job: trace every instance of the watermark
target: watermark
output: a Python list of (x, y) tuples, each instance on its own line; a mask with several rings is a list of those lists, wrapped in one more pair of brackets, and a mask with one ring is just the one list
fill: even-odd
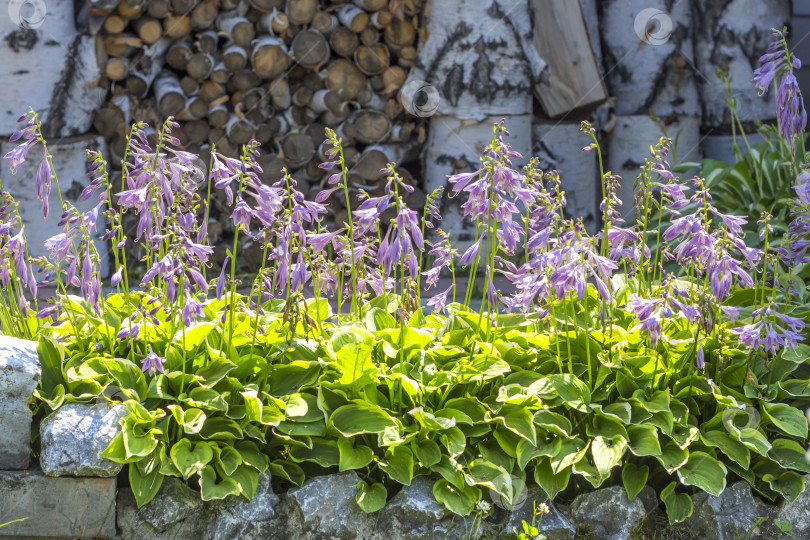
[(524, 506), (528, 497), (528, 491), (525, 482), (520, 478), (514, 475), (510, 475), (512, 497), (508, 498), (493, 490), (490, 491), (490, 496), (494, 505), (509, 511), (518, 510)]
[(759, 411), (751, 405), (745, 404), (741, 404), (736, 407), (729, 407), (723, 412), (722, 421), (724, 427), (728, 433), (739, 432), (748, 429), (758, 429), (761, 417)]
[(635, 33), (643, 42), (653, 45), (662, 45), (668, 42), (673, 32), (673, 23), (671, 17), (665, 12), (656, 8), (647, 8), (638, 13), (635, 19), (634, 24)]
[(439, 108), (440, 96), (438, 90), (430, 84), (424, 81), (416, 80), (412, 80), (403, 86), (399, 95), (400, 102), (408, 113), (418, 117), (429, 117), (435, 114)]
[(9, 0), (8, 9), (9, 16), (14, 24), (24, 29), (35, 29), (41, 26), (44, 22), (47, 10), (44, 0)]
[(108, 405), (111, 402), (124, 402), (130, 399), (119, 387), (112, 384), (105, 386), (96, 398), (96, 404)]

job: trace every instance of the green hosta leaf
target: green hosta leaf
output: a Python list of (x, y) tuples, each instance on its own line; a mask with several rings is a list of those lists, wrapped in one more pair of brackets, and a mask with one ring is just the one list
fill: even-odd
[(660, 456), (662, 451), (659, 443), (657, 430), (654, 426), (646, 424), (632, 425), (627, 427), (628, 441), (628, 445), (632, 453), (638, 456)]
[(63, 389), (67, 383), (64, 376), (63, 365), (65, 354), (64, 347), (53, 338), (42, 333), (37, 344), (37, 351), (41, 367), (41, 373), (39, 385), (43, 393), (52, 397), (57, 386), (62, 385)]
[(183, 427), (184, 433), (189, 434), (197, 434), (202, 428), (206, 419), (206, 415), (201, 409), (192, 408), (184, 410), (179, 405), (171, 404), (166, 406), (177, 423), (179, 425)]
[(549, 460), (543, 459), (535, 465), (534, 476), (536, 482), (548, 496), (549, 500), (553, 500), (559, 492), (563, 491), (567, 487), (571, 473), (571, 466), (567, 467), (558, 472), (554, 472), (551, 462)]
[(522, 438), (534, 445), (537, 443), (537, 435), (535, 426), (533, 422), (533, 413), (525, 407), (520, 405), (505, 404), (499, 412), (499, 418), (501, 418), (505, 427)]
[(240, 453), (235, 448), (229, 447), (223, 447), (221, 450), (218, 460), (226, 476), (230, 476), (242, 463), (242, 458)]
[(483, 459), (478, 459), (471, 462), (468, 467), (468, 473), (470, 478), (478, 485), (482, 485), (490, 488), (511, 501), (512, 491), (512, 482), (509, 472), (501, 466)]
[(308, 448), (304, 446), (294, 446), (289, 449), (289, 454), (292, 459), (298, 462), (307, 461), (316, 463), (326, 468), (340, 465), (340, 452), (338, 448), (337, 443), (331, 440), (319, 439), (312, 439), (312, 447)]
[(691, 497), (687, 494), (683, 493), (676, 493), (677, 482), (671, 482), (661, 493), (660, 497), (666, 507), (669, 523), (673, 524), (681, 522), (687, 519), (693, 513), (693, 505)]
[(791, 468), (806, 473), (810, 473), (810, 463), (806, 457), (806, 453), (803, 447), (795, 441), (786, 439), (777, 439), (772, 442), (772, 447), (768, 456), (785, 468)]
[(243, 438), (243, 433), (238, 423), (228, 418), (220, 417), (207, 419), (199, 433), (202, 438), (207, 439), (230, 441), (239, 440)]
[(649, 467), (645, 465), (640, 467), (630, 461), (622, 467), (622, 481), (627, 495), (628, 501), (632, 501), (643, 489), (647, 482), (649, 471)]
[(440, 442), (446, 447), (451, 457), (455, 457), (463, 453), (466, 447), (466, 439), (462, 431), (455, 426), (440, 433), (439, 438)]
[(443, 455), (439, 463), (431, 467), (431, 471), (435, 472), (442, 476), (447, 482), (460, 489), (466, 485), (462, 470), (460, 466), (456, 460), (445, 455)]
[(725, 488), (727, 470), (725, 466), (710, 455), (704, 452), (692, 452), (684, 465), (677, 470), (678, 476), (683, 484), (697, 487), (702, 490), (715, 496), (719, 496)]
[(800, 438), (803, 440), (807, 438), (808, 434), (808, 422), (806, 417), (801, 411), (794, 407), (784, 404), (764, 403), (764, 410), (765, 414), (773, 423), (778, 429), (789, 435)]
[(455, 418), (449, 418), (435, 415), (424, 410), (423, 407), (418, 407), (408, 412), (422, 427), (430, 431), (438, 431), (453, 428), (456, 424)]
[(141, 401), (146, 398), (148, 391), (148, 385), (141, 369), (131, 361), (124, 359), (106, 359), (105, 364), (110, 375), (115, 379), (118, 386), (123, 393), (128, 397)]
[(278, 365), (274, 366), (273, 372), (268, 379), (270, 386), (270, 394), (277, 396), (281, 396), (290, 394), (296, 391), (301, 387), (311, 385), (316, 381), (321, 370), (320, 365), (316, 362), (311, 362), (296, 360), (288, 364)]
[(744, 469), (748, 469), (750, 465), (750, 451), (745, 445), (735, 440), (725, 433), (718, 430), (711, 430), (701, 435), (703, 443), (711, 447), (715, 447), (719, 449), (729, 458), (735, 462)]
[(214, 386), (226, 376), (230, 371), (234, 370), (237, 366), (225, 357), (220, 355), (209, 357), (207, 364), (196, 372), (197, 376), (202, 378), (204, 385), (210, 388)]
[(771, 445), (766, 436), (757, 428), (749, 428), (737, 429), (736, 427), (732, 427), (729, 434), (734, 439), (763, 456), (767, 456), (771, 449)]
[(377, 371), (371, 356), (374, 346), (374, 336), (358, 330), (338, 329), (332, 335), (327, 344), (327, 350), (335, 360), (334, 365), (339, 371), (341, 375), (337, 382), (342, 385), (350, 385), (357, 389), (368, 383), (376, 381)]
[(157, 467), (147, 474), (143, 473), (135, 464), (130, 464), (128, 473), (130, 485), (138, 507), (139, 508), (152, 500), (160, 488), (162, 484), (164, 476), (161, 472), (160, 468)]
[(553, 457), (559, 453), (562, 445), (562, 439), (559, 437), (552, 437), (548, 439), (541, 440), (538, 446), (534, 446), (528, 441), (524, 439), (520, 440), (516, 450), (518, 465), (521, 470), (526, 468), (527, 464), (533, 459), (540, 456), (547, 457)]
[(340, 456), (339, 461), (339, 471), (343, 471), (363, 468), (369, 465), (373, 459), (374, 454), (371, 448), (362, 444), (354, 445), (356, 439), (341, 437), (337, 443)]
[(421, 442), (412, 442), (411, 446), (421, 466), (428, 468), (438, 463), (441, 458), (441, 451), (437, 443), (429, 439), (427, 439)]
[(258, 487), (258, 482), (259, 472), (253, 467), (243, 465), (235, 469), (232, 473), (228, 473), (228, 477), (234, 481), (238, 487), (240, 492), (248, 499), (252, 499)]
[(270, 464), (270, 469), (273, 476), (285, 479), (291, 483), (299, 487), (303, 485), (305, 478), (305, 473), (297, 464), (287, 460), (276, 460)]
[(640, 389), (633, 392), (633, 397), (642, 408), (651, 413), (665, 413), (671, 411), (670, 402), (670, 398), (667, 392), (661, 391), (657, 392), (648, 400), (644, 391)]
[(778, 475), (770, 474), (763, 475), (762, 479), (768, 483), (771, 489), (784, 497), (788, 502), (792, 502), (804, 491), (805, 485), (805, 480), (803, 476), (793, 471), (785, 471)]
[(263, 403), (258, 397), (258, 393), (254, 390), (240, 392), (244, 399), (246, 416), (249, 421), (256, 422), (266, 425), (277, 426), (285, 420), (285, 414), (273, 403)]
[(376, 434), (384, 432), (386, 428), (398, 426), (399, 422), (381, 408), (365, 403), (353, 403), (343, 406), (334, 411), (329, 420), (329, 426), (332, 427), (344, 436), (348, 437), (365, 433), (372, 433)]
[(224, 398), (221, 393), (211, 389), (203, 387), (196, 387), (191, 390), (188, 396), (184, 401), (196, 407), (205, 408), (211, 410), (226, 412), (228, 410), (228, 406)]
[(604, 415), (612, 416), (625, 424), (629, 424), (631, 420), (631, 404), (624, 402), (620, 402), (616, 403), (613, 403), (601, 409)]
[(361, 481), (356, 485), (357, 491), (355, 497), (356, 502), (365, 513), (372, 513), (382, 509), (385, 505), (387, 497), (387, 492), (384, 486), (379, 483), (373, 483), (370, 487), (365, 481)]
[(572, 408), (583, 412), (587, 412), (587, 407), (590, 403), (591, 395), (587, 385), (572, 374), (556, 374), (548, 377), (555, 390), (566, 405)]
[(173, 463), (186, 480), (196, 473), (203, 469), (213, 458), (213, 452), (209, 444), (205, 442), (198, 442), (194, 444), (187, 439), (182, 439), (173, 445), (170, 451), (170, 456)]
[(464, 517), (469, 515), (481, 498), (481, 491), (477, 487), (469, 486), (465, 484), (460, 487), (450, 484), (446, 479), (440, 479), (433, 484), (433, 494), (437, 501), (441, 503), (449, 510), (455, 514)]
[(389, 448), (385, 454), (384, 460), (379, 463), (380, 468), (388, 474), (390, 478), (403, 485), (410, 485), (413, 477), (414, 457), (410, 449), (404, 446), (395, 446)]
[(63, 405), (66, 396), (65, 392), (65, 388), (62, 384), (58, 384), (54, 388), (51, 394), (47, 395), (39, 389), (34, 389), (33, 395), (38, 399), (44, 402), (53, 412)]
[(219, 326), (216, 322), (208, 321), (196, 323), (187, 328), (184, 328), (174, 334), (173, 344), (181, 346), (187, 351), (192, 351), (201, 345), (212, 331)]
[(127, 453), (124, 445), (123, 432), (122, 432), (115, 436), (106, 449), (102, 451), (99, 455), (104, 458), (119, 463), (132, 463), (141, 460), (145, 456), (139, 455), (127, 455)]
[(672, 431), (668, 434), (676, 443), (680, 448), (685, 449), (693, 442), (698, 439), (700, 432), (697, 427), (690, 426), (674, 425)]
[(151, 453), (157, 445), (157, 441), (152, 434), (148, 431), (143, 435), (136, 434), (136, 428), (133, 424), (127, 423), (122, 432), (122, 439), (127, 459), (136, 456), (145, 457)]
[(285, 421), (278, 424), (277, 428), (279, 432), (294, 436), (326, 436), (326, 424), (322, 421), (305, 423), (295, 422), (289, 422)]
[(366, 329), (372, 332), (387, 329), (395, 329), (398, 325), (397, 321), (387, 312), (382, 309), (375, 307), (373, 307), (365, 313), (364, 321)]
[(249, 465), (261, 473), (267, 470), (268, 466), (268, 459), (266, 455), (261, 452), (256, 444), (250, 441), (243, 441), (236, 444), (234, 448), (239, 452), (243, 464)]
[(612, 440), (606, 439), (600, 435), (595, 437), (591, 442), (591, 450), (595, 466), (600, 476), (606, 478), (610, 475), (610, 470), (621, 463), (621, 459), (627, 448), (627, 442), (621, 437), (616, 437)]
[(666, 470), (670, 474), (674, 473), (678, 468), (682, 466), (687, 462), (689, 455), (688, 451), (680, 448), (674, 441), (668, 441), (662, 448), (661, 455), (656, 457)]
[(566, 440), (562, 442), (561, 449), (555, 456), (551, 458), (551, 469), (556, 475), (560, 472), (583, 459), (588, 449), (590, 443), (585, 443), (580, 439)]
[(542, 410), (535, 413), (533, 421), (538, 426), (546, 429), (551, 432), (566, 438), (570, 437), (573, 432), (572, 426), (570, 420), (560, 414), (545, 410)]
[(200, 471), (200, 486), (202, 499), (206, 501), (223, 499), (231, 495), (236, 495), (240, 493), (240, 488), (236, 481), (231, 478), (224, 478), (217, 484), (217, 475), (213, 467), (207, 466)]

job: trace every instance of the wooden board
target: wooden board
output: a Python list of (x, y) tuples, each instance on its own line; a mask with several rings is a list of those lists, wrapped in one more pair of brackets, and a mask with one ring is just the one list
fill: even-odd
[(548, 75), (535, 85), (535, 92), (546, 114), (554, 119), (574, 109), (591, 108), (604, 102), (607, 98), (607, 90), (602, 80), (601, 70), (592, 46), (587, 26), (580, 3), (569, 0), (530, 0), (533, 20), (533, 40), (539, 54), (548, 64)]

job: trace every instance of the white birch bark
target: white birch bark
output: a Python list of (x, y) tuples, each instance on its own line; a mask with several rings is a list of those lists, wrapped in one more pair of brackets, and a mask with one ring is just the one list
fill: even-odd
[[(15, 174), (11, 174), (7, 160), (0, 161), (0, 176), (4, 181), (4, 188), (19, 202), (19, 209), (28, 242), (29, 256), (34, 257), (48, 255), (44, 245), (45, 240), (61, 232), (61, 228), (57, 226), (61, 216), (59, 195), (53, 183), (49, 200), (50, 209), (48, 218), (43, 218), (42, 204), (35, 195), (34, 180), (42, 155), (42, 146), (38, 145), (30, 150), (26, 160)], [(64, 200), (71, 203), (82, 212), (92, 209), (97, 203), (96, 196), (85, 202), (77, 202), (77, 198), (92, 179), (87, 177), (89, 164), (84, 155), (86, 149), (101, 151), (106, 155), (103, 137), (90, 135), (65, 139), (60, 142), (53, 141), (48, 146)], [(108, 249), (106, 242), (96, 241), (95, 246), (101, 258), (101, 274), (104, 278), (109, 275)], [(107, 206), (101, 207), (95, 233), (99, 236), (104, 233), (104, 219), (101, 214)], [(3, 142), (0, 146), (0, 153), (4, 155), (20, 143)]]
[(764, 54), (769, 43), (772, 28), (781, 29), (790, 22), (791, 0), (728, 0), (722, 3), (711, 0), (691, 0), (694, 16), (696, 64), (699, 71), (698, 81), (703, 102), (703, 125), (712, 127), (730, 124), (730, 115), (725, 101), (726, 95), (721, 82), (715, 73), (717, 69), (727, 66), (732, 79), (731, 92), (737, 104), (737, 109), (743, 122), (751, 122), (756, 119), (765, 120), (775, 119), (775, 90), (771, 90), (761, 97), (752, 84), (753, 72), (759, 65), (758, 59)]
[(602, 4), (603, 14), (601, 23), (603, 52), (605, 59), (606, 76), (611, 95), (615, 98), (614, 112), (618, 115), (637, 115), (653, 112), (660, 116), (676, 115), (695, 116), (701, 115), (694, 71), (692, 64), (693, 51), (692, 40), (692, 11), (687, 1), (673, 2), (669, 0), (604, 0)]

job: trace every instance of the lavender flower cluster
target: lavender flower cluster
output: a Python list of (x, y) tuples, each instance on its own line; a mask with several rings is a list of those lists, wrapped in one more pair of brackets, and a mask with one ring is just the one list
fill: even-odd
[[(776, 354), (803, 341), (804, 321), (788, 314), (791, 296), (778, 279), (780, 265), (805, 262), (810, 240), (810, 171), (799, 176), (793, 223), (783, 245), (775, 247), (766, 217), (762, 218), (764, 249), (747, 246), (742, 228), (747, 218), (720, 213), (701, 177), (682, 183), (666, 161), (673, 142), (663, 137), (652, 150), (639, 178), (640, 211), (635, 223), (626, 224), (619, 211), (619, 177), (603, 172), (603, 231), (593, 236), (565, 214), (566, 200), (557, 171), (541, 172), (534, 159), (521, 171), (512, 164), (523, 157), (507, 144), (503, 122), (494, 126), (492, 143), (483, 152), (480, 169), (450, 176), (448, 197), (461, 197), (464, 216), (475, 224), (475, 241), (461, 253), (454, 249), (449, 235), (438, 228), (443, 191), (432, 192), (421, 214), (407, 206), (404, 195), (414, 189), (402, 180), (393, 163), (380, 172), (388, 178), (381, 194), (355, 193), (348, 184), (342, 144), (334, 132), (327, 129), (325, 170), (334, 170), (316, 200), (307, 200), (288, 171), (272, 186), (262, 183), (256, 142), (245, 146), (239, 158), (223, 156), (212, 147), (208, 177), (198, 156), (178, 149), (179, 142), (171, 133), (177, 124), (167, 119), (151, 147), (143, 123), (133, 126), (125, 156), (121, 190), (114, 197), (103, 157), (90, 153), (92, 180), (79, 199), (96, 198), (96, 205), (84, 214), (63, 200), (36, 114), (32, 111), (20, 119), (26, 125), (11, 139), (24, 141), (5, 156), (15, 170), (39, 143), (44, 150), (36, 177), (36, 191), (47, 217), (52, 182), (61, 196), (61, 232), (45, 241), (50, 258), (29, 260), (24, 235), (14, 201), (4, 192), (0, 201), (0, 281), (14, 302), (0, 311), (2, 330), (12, 329), (17, 311), (24, 320), (40, 286), (54, 283), (62, 294), (74, 286), (95, 312), (105, 312), (94, 232), (101, 215), (108, 226), (101, 240), (110, 241), (116, 268), (110, 284), (122, 291), (131, 310), (114, 339), (128, 341), (139, 350), (144, 371), (162, 371), (164, 359), (155, 351), (137, 346), (143, 325), (165, 323), (184, 331), (204, 316), (211, 288), (231, 333), (237, 314), (262, 317), (270, 299), (284, 299), (287, 311), (312, 291), (314, 298), (336, 297), (339, 311), (360, 317), (363, 303), (373, 296), (390, 295), (397, 303), (401, 323), (422, 306), (421, 294), (449, 273), (453, 282), (423, 304), (441, 314), (457, 301), (456, 269), (464, 266), (471, 273), (461, 306), (470, 308), (476, 276), (484, 279), (480, 316), (493, 321), (504, 310), (534, 314), (538, 325), (564, 333), (584, 318), (586, 331), (607, 332), (622, 310), (632, 314), (654, 350), (666, 336), (665, 325), (681, 318), (693, 325), (697, 367), (706, 365), (705, 339), (716, 338), (721, 325), (747, 350)], [(806, 113), (792, 70), (801, 65), (786, 47), (784, 33), (778, 33), (754, 79), (763, 92), (778, 77), (780, 126), (791, 145), (806, 125)], [(235, 237), (218, 276), (208, 279), (214, 250), (206, 241), (212, 188), (221, 191), (231, 208)], [(146, 269), (138, 290), (130, 288), (126, 264), (127, 239), (122, 226), (124, 213), (137, 215), (136, 240), (144, 248)], [(255, 242), (263, 249), (262, 261), (247, 295), (237, 294), (236, 266), (240, 239)], [(328, 200), (334, 192), (345, 196), (348, 219), (330, 231), (324, 226)], [(745, 319), (741, 308), (727, 302), (737, 288), (754, 288), (759, 306)], [(58, 303), (37, 311), (40, 317), (58, 325), (64, 317)], [(583, 122), (583, 132), (594, 141), (583, 150), (601, 152), (593, 127)], [(651, 229), (654, 212), (669, 218), (666, 228)], [(496, 279), (509, 280), (515, 291), (506, 295), (496, 287)], [(37, 281), (33, 267), (45, 276)]]

